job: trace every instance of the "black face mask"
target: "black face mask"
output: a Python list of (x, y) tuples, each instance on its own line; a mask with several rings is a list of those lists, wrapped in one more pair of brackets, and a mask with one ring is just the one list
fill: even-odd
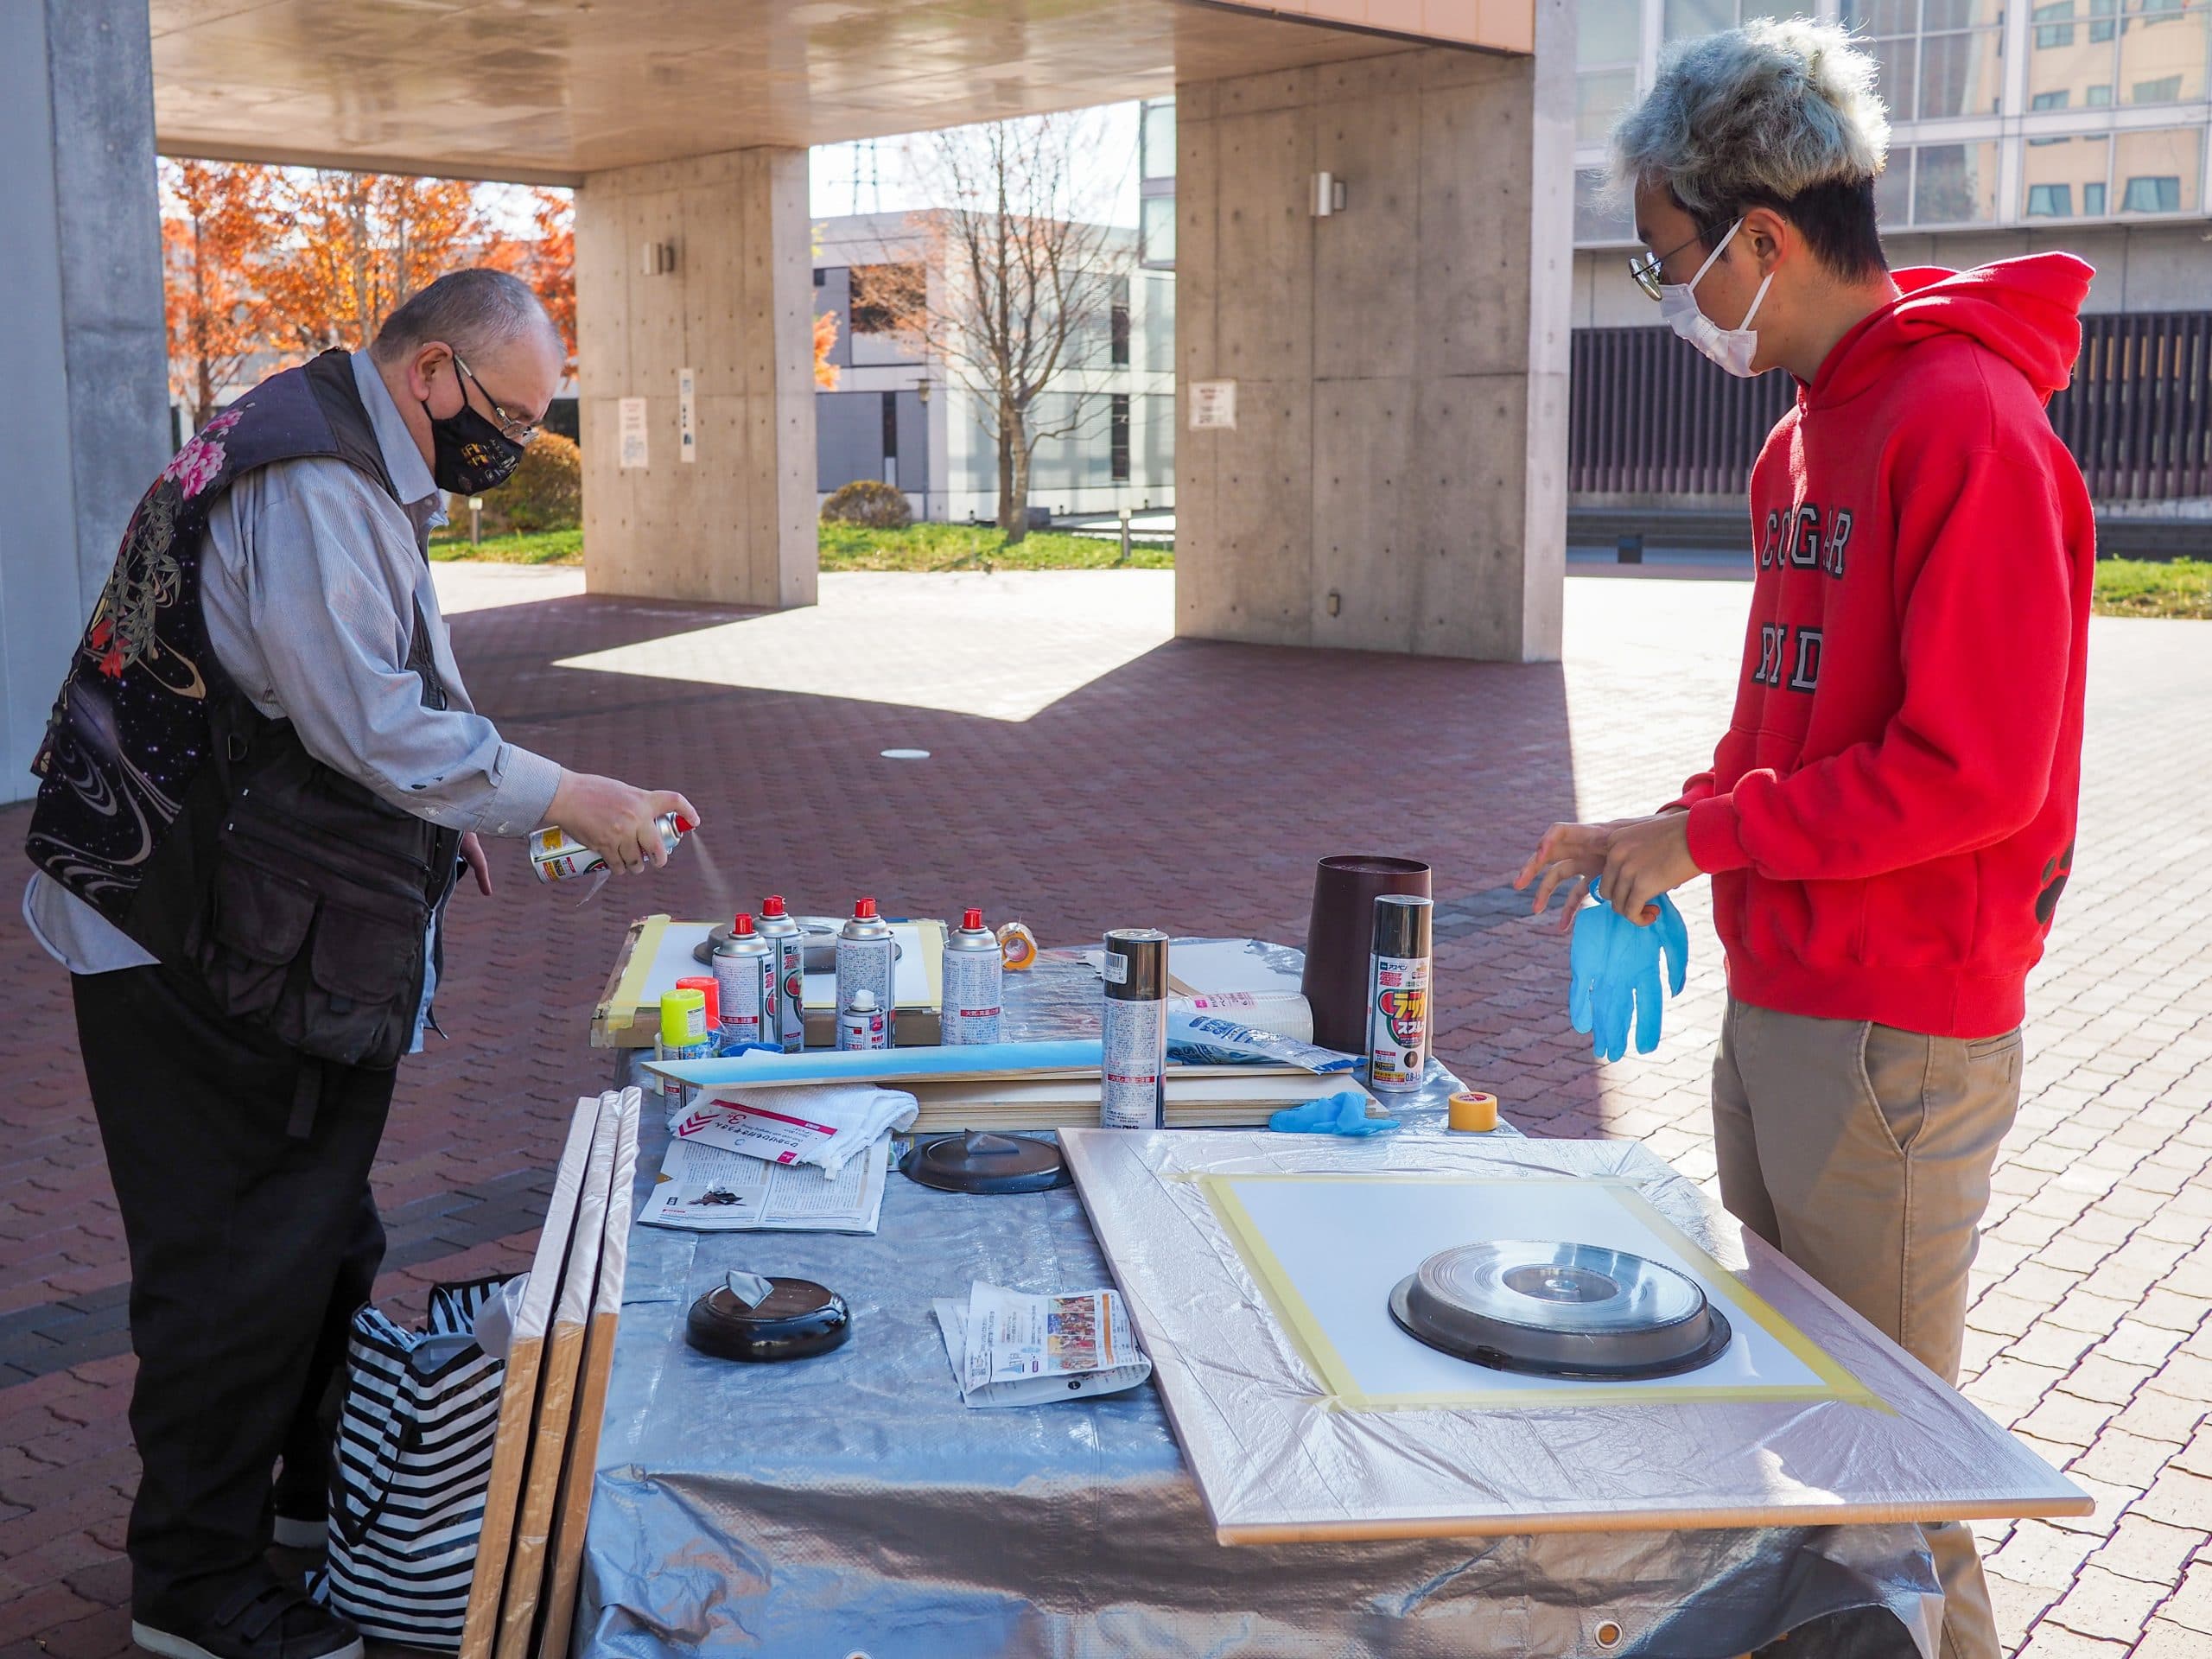
[(509, 478), (523, 458), (523, 448), (506, 437), (493, 422), (470, 405), (466, 398), (457, 414), (442, 419), (431, 416), (427, 401), (422, 404), (433, 438), (432, 474), (435, 485), (449, 493), (464, 496), (478, 495), (498, 486)]

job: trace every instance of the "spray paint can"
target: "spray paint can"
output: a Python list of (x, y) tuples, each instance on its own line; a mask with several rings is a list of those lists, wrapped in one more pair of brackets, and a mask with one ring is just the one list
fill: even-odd
[[(541, 882), (550, 883), (591, 874), (609, 868), (605, 859), (556, 826), (546, 826), (531, 833), (529, 849), (534, 873)], [(664, 850), (671, 855), (682, 836), (693, 830), (691, 823), (672, 811), (661, 815), (655, 821)]]
[(1375, 899), (1373, 944), (1369, 975), (1369, 1084), (1376, 1092), (1416, 1092), (1421, 1086), (1428, 1050), (1433, 902), (1429, 898), (1402, 894), (1383, 894)]
[(755, 933), (753, 916), (748, 912), (735, 916), (730, 935), (715, 947), (712, 962), (720, 993), (721, 1022), (719, 1037), (724, 1045), (763, 1042), (774, 1016), (777, 957), (769, 942)]
[(995, 1043), (1000, 1040), (1002, 993), (1003, 955), (998, 938), (984, 926), (980, 908), (966, 908), (961, 925), (948, 936), (943, 959), (943, 1043), (948, 1046)]
[[(898, 948), (888, 925), (879, 917), (874, 899), (864, 896), (856, 901), (853, 917), (842, 925), (836, 946), (836, 1004), (841, 1014), (853, 1006), (856, 993), (864, 988), (871, 993), (888, 1029), (895, 1001), (893, 991), (893, 969)], [(839, 1047), (846, 1046), (841, 1019)]]
[[(660, 1027), (654, 1048), (658, 1061), (696, 1060), (712, 1058), (715, 1050), (706, 1023), (706, 997), (699, 988), (680, 987), (663, 994), (660, 1004)], [(662, 1078), (660, 1090), (664, 1109), (671, 1118), (690, 1106), (696, 1090), (670, 1078)]]
[(699, 990), (704, 998), (704, 1026), (709, 1043), (719, 1051), (720, 1002), (718, 982), (709, 974), (679, 977), (675, 982), (675, 988)]
[(785, 1053), (803, 1052), (805, 1040), (804, 1001), (803, 929), (787, 912), (785, 899), (779, 894), (764, 898), (757, 931), (775, 954), (774, 1033), (765, 1030), (761, 1041), (779, 1045)]
[(887, 1012), (880, 1007), (874, 992), (864, 986), (854, 992), (850, 1003), (839, 1009), (836, 1047), (841, 1051), (881, 1050), (891, 1046), (889, 1021)]
[(1166, 995), (1168, 935), (1151, 928), (1109, 931), (1104, 937), (1101, 1127), (1109, 1129), (1156, 1129), (1165, 1128), (1164, 1089), (1168, 1029)]

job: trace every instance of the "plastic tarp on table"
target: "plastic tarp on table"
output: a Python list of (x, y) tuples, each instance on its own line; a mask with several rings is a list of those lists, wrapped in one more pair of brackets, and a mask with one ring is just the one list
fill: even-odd
[[(877, 1236), (696, 1234), (641, 1227), (633, 1240), (588, 1537), (575, 1652), (637, 1659), (698, 1653), (816, 1659), (1097, 1659), (1187, 1654), (1217, 1659), (1466, 1659), (1528, 1655), (1726, 1659), (1834, 1611), (1886, 1608), (1930, 1659), (1940, 1593), (1915, 1528), (1878, 1526), (1562, 1535), (1228, 1548), (1218, 1543), (1154, 1388), (1034, 1408), (973, 1411), (963, 1406), (929, 1302), (982, 1280), (1020, 1290), (1084, 1289), (1112, 1281), (1074, 1191), (979, 1198), (924, 1189), (893, 1174)], [(682, 1338), (689, 1305), (735, 1268), (819, 1279), (849, 1300), (853, 1338), (829, 1356), (780, 1365), (741, 1366), (696, 1354)], [(1074, 974), (1007, 976), (1013, 1035), (1077, 1035), (1096, 989)], [(1402, 1109), (1408, 1135), (1440, 1134), (1449, 1075), (1433, 1066), (1429, 1087)], [(648, 1190), (667, 1140), (649, 1104), (638, 1166)]]

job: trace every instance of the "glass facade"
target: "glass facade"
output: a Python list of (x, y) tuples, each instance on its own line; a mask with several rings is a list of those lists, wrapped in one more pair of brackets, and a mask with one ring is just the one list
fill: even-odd
[(1843, 23), (1862, 38), (1880, 65), (1878, 85), (1894, 124), (1890, 163), (1877, 188), (1885, 229), (1927, 229), (2025, 223), (2050, 219), (2107, 219), (2205, 216), (2205, 156), (2212, 91), (2212, 0), (1580, 0), (1575, 240), (1587, 246), (1618, 246), (1634, 239), (1625, 214), (1604, 210), (1591, 180), (1605, 165), (1604, 137), (1616, 115), (1650, 83), (1662, 46), (1760, 16), (1804, 13)]

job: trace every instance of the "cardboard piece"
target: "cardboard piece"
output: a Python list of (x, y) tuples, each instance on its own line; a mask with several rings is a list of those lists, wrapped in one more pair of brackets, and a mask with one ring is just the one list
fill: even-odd
[(626, 1270), (638, 1145), (640, 1093), (635, 1087), (622, 1092), (618, 1116), (618, 1134), (597, 1281), (581, 1366), (581, 1376), (552, 1531), (550, 1579), (543, 1599), (540, 1635), (536, 1649), (541, 1659), (567, 1659), (580, 1581), (582, 1557)]
[(529, 1654), (571, 1423), (582, 1350), (594, 1310), (621, 1114), (622, 1096), (612, 1092), (601, 1096), (569, 1245), (540, 1363), (537, 1408), (531, 1431), (520, 1502), (504, 1583), (495, 1659), (524, 1659)]
[(530, 1273), (528, 1287), (515, 1316), (505, 1366), (490, 1479), (461, 1646), (461, 1659), (490, 1659), (498, 1632), (503, 1590), (520, 1503), (547, 1332), (560, 1290), (600, 1113), (599, 1097), (585, 1096), (577, 1102)]
[[(1830, 1525), (2088, 1515), (2091, 1499), (1685, 1180), (1635, 1143), (1398, 1135), (1372, 1142), (1217, 1131), (1192, 1134), (1067, 1128), (1059, 1138), (1084, 1206), (1147, 1353), (1176, 1436), (1224, 1545), (1623, 1530)], [(1573, 1382), (1508, 1393), (1488, 1367), (1454, 1360), (1478, 1405), (1410, 1377), (1430, 1362), (1357, 1351), (1414, 1339), (1376, 1318), (1393, 1284), (1445, 1236), (1460, 1243), (1599, 1222), (1575, 1211), (1570, 1197), (1590, 1181), (1618, 1183), (1644, 1205), (1621, 1207), (1647, 1244), (1707, 1277), (1730, 1314), (1771, 1337), (1760, 1387), (1701, 1397), (1694, 1382), (1592, 1387)], [(1460, 1182), (1445, 1227), (1402, 1227), (1388, 1200), (1332, 1203), (1344, 1183)], [(1274, 1177), (1313, 1184), (1309, 1202), (1243, 1226), (1223, 1200)], [(1516, 1205), (1485, 1204), (1482, 1187), (1521, 1183)]]

